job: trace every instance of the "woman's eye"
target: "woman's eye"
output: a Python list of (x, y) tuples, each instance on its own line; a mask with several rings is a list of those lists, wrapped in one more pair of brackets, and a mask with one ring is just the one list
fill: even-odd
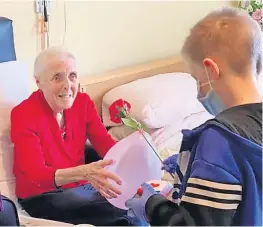
[(71, 81), (72, 80), (76, 80), (77, 78), (77, 74), (76, 73), (72, 73), (70, 76)]
[(53, 76), (52, 80), (55, 81), (59, 81), (60, 80), (60, 76), (57, 74), (54, 76)]

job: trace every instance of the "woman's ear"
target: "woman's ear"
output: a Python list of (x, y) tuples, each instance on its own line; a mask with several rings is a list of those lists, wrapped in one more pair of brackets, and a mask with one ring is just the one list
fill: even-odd
[(209, 75), (210, 80), (218, 80), (220, 76), (220, 72), (219, 68), (217, 64), (213, 59), (209, 58), (205, 58), (203, 61), (203, 64), (205, 68), (206, 68)]
[(40, 87), (40, 81), (38, 77), (34, 76), (37, 87), (40, 89), (41, 85)]

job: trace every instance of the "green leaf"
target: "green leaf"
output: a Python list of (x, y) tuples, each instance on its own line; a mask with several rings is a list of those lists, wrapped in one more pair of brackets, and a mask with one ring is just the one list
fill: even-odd
[(138, 129), (142, 129), (146, 132), (148, 132), (148, 129), (145, 124), (142, 123), (137, 121), (137, 120), (131, 117), (128, 118), (131, 119), (133, 121), (137, 123), (137, 127)]
[(129, 119), (133, 121), (137, 124), (139, 123), (137, 120), (132, 117), (129, 117)]
[(255, 3), (257, 2), (252, 0), (250, 3), (251, 7), (252, 5), (253, 11), (253, 12), (258, 8), (257, 4)]
[(142, 123), (141, 124), (142, 129), (146, 132), (148, 132), (148, 129), (146, 125)]
[(136, 130), (137, 128), (138, 130), (137, 123), (138, 122), (136, 122), (131, 119), (125, 118), (121, 118), (122, 121), (125, 126), (126, 124), (126, 126)]

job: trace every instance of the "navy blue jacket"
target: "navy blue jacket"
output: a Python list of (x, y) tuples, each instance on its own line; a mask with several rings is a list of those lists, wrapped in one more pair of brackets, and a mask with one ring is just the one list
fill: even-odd
[(174, 202), (169, 201), (160, 195), (155, 195), (150, 198), (145, 206), (151, 225), (212, 225), (216, 226), (221, 225), (262, 226), (262, 146), (259, 145), (230, 131), (227, 128), (212, 120), (193, 130), (183, 130), (183, 141), (177, 161), (176, 178), (173, 195)]

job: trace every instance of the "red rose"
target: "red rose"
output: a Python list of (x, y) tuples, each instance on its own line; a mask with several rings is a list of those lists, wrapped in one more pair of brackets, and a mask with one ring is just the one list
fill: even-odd
[(128, 114), (130, 110), (131, 106), (128, 102), (121, 99), (120, 99), (111, 104), (110, 108), (109, 106), (110, 120), (115, 123), (122, 123), (121, 118), (122, 115), (121, 110), (125, 111)]

